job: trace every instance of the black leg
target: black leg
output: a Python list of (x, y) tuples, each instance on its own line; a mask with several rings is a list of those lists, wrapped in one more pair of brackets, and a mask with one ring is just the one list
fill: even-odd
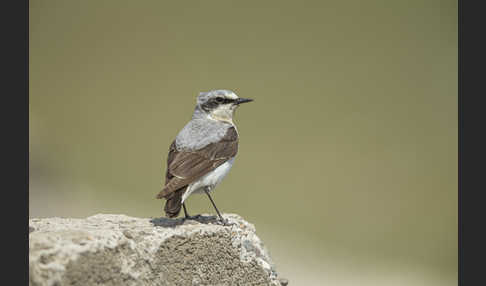
[(189, 216), (186, 208), (185, 203), (182, 203), (185, 216), (185, 218), (188, 218)]
[(186, 208), (185, 203), (182, 203), (183, 208), (185, 216), (184, 220), (185, 219), (196, 219), (200, 217), (202, 215), (197, 214), (199, 215), (191, 216), (189, 215)]
[(215, 204), (210, 195), (208, 190), (206, 189), (208, 188), (204, 188), (204, 190), (210, 200), (218, 215), (221, 221), (224, 225), (228, 225), (227, 224), (226, 220), (224, 220)]

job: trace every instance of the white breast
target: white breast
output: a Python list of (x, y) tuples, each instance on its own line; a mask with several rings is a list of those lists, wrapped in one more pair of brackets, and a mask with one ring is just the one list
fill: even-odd
[(182, 203), (193, 193), (202, 193), (204, 187), (209, 186), (210, 189), (213, 189), (216, 185), (220, 183), (227, 174), (231, 168), (234, 162), (235, 156), (229, 160), (215, 169), (202, 177), (197, 181), (190, 184), (185, 192), (182, 197)]

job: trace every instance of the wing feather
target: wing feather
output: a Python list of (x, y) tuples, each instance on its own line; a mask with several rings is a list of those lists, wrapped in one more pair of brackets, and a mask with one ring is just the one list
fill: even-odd
[(157, 198), (168, 198), (171, 194), (197, 180), (224, 163), (236, 155), (238, 150), (238, 136), (235, 128), (231, 127), (220, 141), (212, 143), (198, 150), (177, 150), (175, 140), (171, 144), (167, 161), (166, 181), (163, 189), (157, 196)]

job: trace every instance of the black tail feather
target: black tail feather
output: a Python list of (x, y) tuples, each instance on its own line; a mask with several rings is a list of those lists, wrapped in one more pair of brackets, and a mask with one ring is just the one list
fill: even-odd
[(170, 194), (166, 197), (166, 201), (164, 209), (165, 212), (167, 217), (171, 218), (176, 217), (178, 216), (181, 210), (182, 204), (182, 196), (184, 193), (187, 187), (186, 187), (179, 189), (174, 192)]

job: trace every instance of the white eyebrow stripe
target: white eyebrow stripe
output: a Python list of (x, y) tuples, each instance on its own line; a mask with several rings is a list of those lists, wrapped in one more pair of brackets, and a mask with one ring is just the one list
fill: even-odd
[(226, 95), (227, 98), (234, 99), (238, 99), (238, 96), (234, 93), (230, 93)]

